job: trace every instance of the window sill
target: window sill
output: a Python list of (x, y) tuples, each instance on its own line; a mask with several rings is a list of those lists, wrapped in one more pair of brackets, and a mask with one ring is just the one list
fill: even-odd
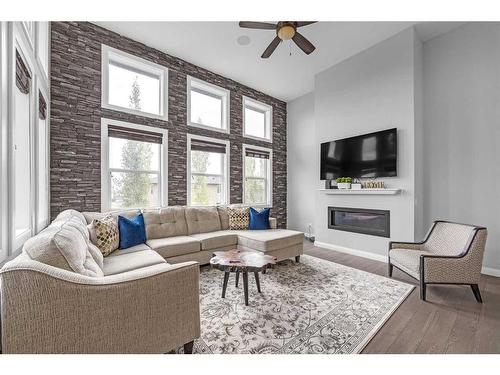
[(130, 114), (142, 117), (157, 119), (159, 120), (168, 121), (168, 113), (161, 115), (145, 112), (135, 110), (110, 104), (103, 102), (102, 101), (101, 106), (102, 108), (111, 110), (124, 113)]
[(243, 134), (243, 137), (246, 138), (261, 141), (269, 143), (272, 143), (272, 139), (259, 137), (245, 134)]
[(199, 123), (188, 122), (188, 126), (194, 127), (207, 130), (214, 131), (221, 133), (229, 134), (229, 129), (225, 128), (220, 128), (214, 127), (207, 125), (197, 124)]

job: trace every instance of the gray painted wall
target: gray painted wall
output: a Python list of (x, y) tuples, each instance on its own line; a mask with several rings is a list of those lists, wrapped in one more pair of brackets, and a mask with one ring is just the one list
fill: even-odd
[(287, 127), (287, 149), (291, 149), (295, 152), (287, 153), (288, 179), (288, 202), (293, 203), (288, 205), (288, 228), (307, 232), (309, 224), (313, 225), (314, 221), (315, 207), (315, 195), (316, 182), (319, 177), (319, 171), (312, 167), (316, 162), (316, 152), (314, 132), (315, 132), (314, 115), (314, 94), (310, 93), (299, 98), (291, 102), (287, 105), (287, 114), (288, 118)]
[[(387, 187), (402, 188), (403, 194), (388, 196), (376, 195), (327, 195), (318, 191), (312, 192), (316, 197), (315, 214), (316, 240), (337, 247), (358, 250), (372, 254), (379, 259), (386, 256), (389, 239), (381, 237), (371, 236), (333, 230), (327, 228), (327, 206), (333, 206), (391, 210), (391, 239), (395, 240), (410, 241), (414, 240), (414, 199), (415, 195), (414, 162), (415, 101), (414, 66), (415, 31), (410, 28), (324, 71), (316, 76), (315, 85), (315, 148), (316, 162), (314, 168), (317, 173), (319, 169), (319, 143), (395, 127), (398, 127), (398, 177), (382, 179)], [(316, 176), (316, 189), (324, 188), (324, 183)]]
[(483, 266), (500, 270), (500, 64), (500, 23), (470, 23), (424, 44), (424, 218), (426, 227), (435, 219), (445, 219), (487, 226), (489, 233)]

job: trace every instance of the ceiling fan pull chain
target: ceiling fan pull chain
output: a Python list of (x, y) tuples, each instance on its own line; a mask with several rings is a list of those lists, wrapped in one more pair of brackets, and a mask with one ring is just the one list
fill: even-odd
[(289, 42), (289, 56), (292, 56), (291, 41), (290, 39)]

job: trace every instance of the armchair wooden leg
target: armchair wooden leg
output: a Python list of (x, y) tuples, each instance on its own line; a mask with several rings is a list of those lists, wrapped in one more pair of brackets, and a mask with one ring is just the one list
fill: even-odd
[(478, 285), (479, 284), (472, 284), (471, 286), (470, 284), (473, 293), (478, 303), (482, 303), (482, 299)]
[(421, 281), (420, 284), (420, 296), (421, 300), (426, 301), (426, 284)]
[(391, 277), (392, 277), (393, 269), (393, 265), (390, 263), (388, 263), (388, 276)]
[(193, 350), (194, 341), (187, 342), (189, 343), (184, 344), (184, 354), (192, 354)]

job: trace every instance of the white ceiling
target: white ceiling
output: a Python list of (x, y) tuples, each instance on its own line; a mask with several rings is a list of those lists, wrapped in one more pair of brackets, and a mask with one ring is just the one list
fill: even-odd
[[(268, 60), (259, 57), (275, 36), (274, 30), (262, 30), (240, 29), (237, 22), (95, 22), (99, 25), (164, 52), (232, 79), (284, 101), (290, 101), (314, 89), (314, 77), (317, 73), (370, 47), (415, 24), (411, 22), (321, 22), (300, 28), (300, 32), (315, 45), (317, 49), (308, 57), (293, 43), (283, 42)], [(417, 33), (424, 42), (461, 25), (457, 22), (433, 22), (416, 24)], [(250, 43), (244, 46), (237, 44), (237, 38), (245, 35), (250, 38)]]

